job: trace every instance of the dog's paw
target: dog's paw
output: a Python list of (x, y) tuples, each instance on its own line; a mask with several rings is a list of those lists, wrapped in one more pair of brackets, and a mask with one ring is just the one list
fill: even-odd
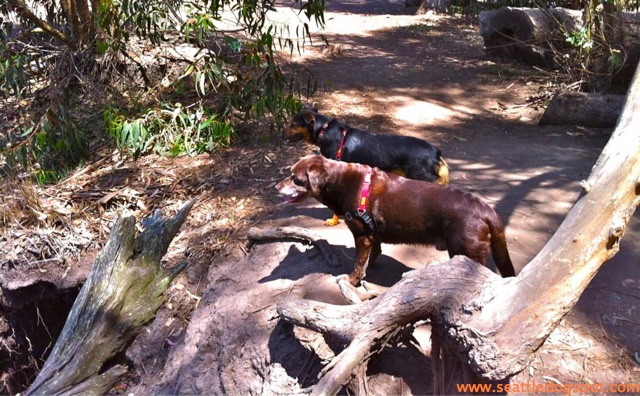
[(336, 226), (338, 223), (339, 225), (339, 217), (335, 215), (334, 216), (334, 217), (325, 221), (325, 225), (328, 226)]

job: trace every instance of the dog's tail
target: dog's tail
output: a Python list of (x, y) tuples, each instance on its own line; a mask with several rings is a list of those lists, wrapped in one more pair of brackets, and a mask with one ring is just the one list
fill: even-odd
[(440, 156), (440, 161), (437, 167), (436, 171), (437, 177), (438, 175), (437, 183), (442, 185), (446, 185), (449, 184), (449, 170), (448, 165), (444, 158)]
[(491, 216), (486, 219), (490, 229), (491, 241), (491, 249), (495, 264), (502, 277), (508, 277), (515, 276), (515, 271), (508, 252), (504, 228), (502, 221), (497, 213), (493, 212)]

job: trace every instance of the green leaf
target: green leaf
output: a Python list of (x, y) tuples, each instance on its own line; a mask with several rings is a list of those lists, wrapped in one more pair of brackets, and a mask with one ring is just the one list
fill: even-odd
[(98, 54), (102, 55), (106, 53), (107, 52), (109, 48), (109, 44), (108, 43), (104, 41), (101, 41), (97, 43), (96, 48), (98, 52)]

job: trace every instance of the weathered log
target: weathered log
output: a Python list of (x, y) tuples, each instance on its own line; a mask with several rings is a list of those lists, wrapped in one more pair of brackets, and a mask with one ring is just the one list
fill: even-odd
[(186, 267), (185, 263), (167, 269), (160, 267), (160, 261), (195, 202), (191, 200), (171, 219), (162, 219), (158, 210), (150, 219), (143, 221), (144, 231), (135, 236), (135, 219), (131, 217), (118, 219), (113, 226), (109, 240), (96, 259), (84, 285), (73, 306), (62, 331), (51, 353), (31, 387), (26, 391), (25, 395), (42, 394), (52, 395), (65, 394), (105, 394), (127, 370), (126, 366), (109, 364), (110, 359), (123, 350), (148, 321), (152, 319), (164, 300), (163, 293), (177, 274)]
[(589, 127), (593, 127), (610, 128), (614, 127), (621, 112), (625, 99), (625, 95), (595, 94), (570, 91), (560, 91), (554, 96), (539, 122), (539, 125), (575, 125)]
[(331, 333), (351, 341), (348, 347), (333, 360), (313, 391), (317, 394), (334, 394), (347, 382), (364, 358), (375, 348), (377, 339), (412, 321), (430, 319), (432, 324), (432, 354), (436, 368), (434, 372), (434, 394), (458, 394), (456, 384), (507, 380), (527, 367), (536, 352), (563, 317), (574, 305), (602, 264), (616, 254), (627, 223), (640, 202), (640, 138), (640, 69), (638, 66), (617, 126), (587, 180), (582, 183), (584, 193), (575, 204), (557, 231), (534, 259), (514, 278), (501, 279), (485, 268), (466, 259), (455, 257), (445, 263), (429, 265), (407, 275), (378, 299), (351, 306), (337, 306), (309, 301), (292, 296), (278, 304), (277, 310), (283, 320), (318, 331)]
[(553, 53), (550, 49), (554, 47), (564, 47), (568, 45), (562, 32), (566, 31), (571, 32), (582, 28), (582, 14), (580, 10), (573, 10), (559, 7), (548, 9), (504, 7), (497, 10), (483, 11), (479, 14), (480, 34), (484, 41), (485, 48), (489, 53), (514, 59), (518, 59), (530, 64), (550, 67), (554, 66)]
[(299, 296), (292, 294), (277, 305), (277, 312), (285, 320), (291, 323), (335, 336), (351, 343), (325, 369), (323, 376), (313, 390), (314, 394), (330, 395), (338, 393), (342, 385), (346, 384), (364, 357), (369, 355), (373, 347), (378, 345), (378, 340), (383, 339), (405, 325), (427, 318), (456, 312), (469, 301), (477, 299), (482, 290), (498, 290), (496, 284), (512, 282), (514, 278), (501, 278), (482, 266), (463, 256), (456, 256), (451, 261), (428, 265), (420, 270), (408, 272), (403, 278), (380, 297), (357, 305), (336, 306), (304, 299)]

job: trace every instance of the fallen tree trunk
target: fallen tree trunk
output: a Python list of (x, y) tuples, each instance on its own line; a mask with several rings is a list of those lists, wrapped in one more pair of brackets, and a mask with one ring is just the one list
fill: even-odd
[(575, 125), (589, 127), (611, 128), (614, 127), (623, 107), (625, 99), (625, 95), (594, 94), (571, 91), (560, 91), (554, 96), (539, 122), (539, 125)]
[(51, 353), (34, 382), (25, 394), (105, 394), (121, 376), (127, 372), (126, 366), (108, 362), (124, 349), (148, 321), (152, 319), (164, 300), (163, 293), (177, 274), (185, 267), (184, 263), (168, 269), (160, 268), (160, 261), (196, 200), (191, 200), (173, 218), (167, 219), (160, 218), (158, 210), (150, 219), (143, 221), (144, 231), (135, 236), (135, 219), (131, 217), (118, 219), (113, 226), (109, 240), (95, 261), (91, 271), (74, 304), (63, 329)]
[(618, 124), (587, 180), (582, 183), (584, 193), (571, 210), (557, 231), (536, 257), (514, 278), (502, 279), (478, 264), (457, 257), (445, 263), (429, 265), (408, 275), (375, 300), (351, 306), (337, 306), (304, 300), (301, 296), (292, 295), (278, 304), (277, 310), (283, 320), (321, 332), (334, 334), (350, 341), (350, 345), (331, 362), (313, 391), (317, 394), (335, 394), (358, 370), (372, 351), (380, 347), (376, 340), (400, 327), (417, 320), (430, 319), (432, 323), (432, 356), (434, 363), (434, 394), (458, 394), (457, 383), (482, 383), (505, 380), (524, 369), (561, 319), (573, 306), (601, 265), (616, 253), (627, 224), (640, 201), (640, 139), (640, 68), (637, 69)]
[(521, 60), (529, 64), (550, 67), (554, 67), (553, 53), (550, 49), (556, 47), (560, 48), (568, 46), (564, 36), (564, 31), (570, 32), (581, 29), (582, 23), (582, 11), (558, 7), (548, 9), (504, 7), (497, 10), (483, 11), (479, 14), (480, 34), (483, 39), (486, 50), (491, 54)]

